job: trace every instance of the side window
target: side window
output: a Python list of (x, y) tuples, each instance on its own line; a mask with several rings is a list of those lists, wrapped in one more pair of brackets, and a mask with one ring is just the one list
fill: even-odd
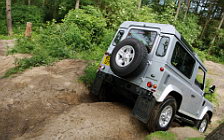
[(117, 34), (114, 40), (113, 45), (115, 46), (119, 43), (121, 39), (124, 34), (124, 30), (120, 30)]
[(160, 41), (159, 45), (156, 52), (156, 55), (162, 57), (166, 55), (166, 52), (168, 48), (169, 42), (170, 41), (169, 37), (162, 37)]
[(180, 45), (181, 44), (177, 42), (172, 56), (171, 63), (174, 67), (175, 67), (188, 78), (190, 79), (191, 78), (195, 63), (195, 61), (191, 55)]
[(202, 91), (204, 89), (205, 77), (205, 73), (199, 66), (198, 70), (195, 81), (195, 85), (197, 85)]

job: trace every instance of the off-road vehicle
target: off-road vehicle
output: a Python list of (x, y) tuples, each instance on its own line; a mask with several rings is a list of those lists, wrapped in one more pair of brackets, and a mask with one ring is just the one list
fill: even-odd
[[(148, 126), (149, 131), (167, 130), (174, 118), (193, 124), (198, 128), (200, 132), (205, 132), (206, 129), (212, 117), (213, 111), (213, 105), (204, 97), (206, 69), (198, 57), (193, 51), (191, 47), (180, 34), (173, 25), (127, 21), (121, 25), (108, 49), (103, 58), (97, 73), (91, 92), (101, 99), (108, 97), (111, 91), (116, 91), (115, 93), (120, 94), (126, 97), (125, 99), (129, 99), (134, 101), (133, 115)], [(214, 85), (209, 91), (214, 91), (215, 87)]]

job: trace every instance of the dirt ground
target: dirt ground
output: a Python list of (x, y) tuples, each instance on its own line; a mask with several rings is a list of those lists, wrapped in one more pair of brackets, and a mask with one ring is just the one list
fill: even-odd
[(209, 133), (221, 123), (219, 122), (224, 120), (224, 113), (223, 115), (224, 109), (224, 65), (222, 64), (218, 64), (211, 61), (206, 61), (205, 64), (208, 70), (207, 78), (212, 79), (212, 83), (216, 85), (216, 92), (218, 95), (217, 94), (218, 103), (219, 104), (215, 105), (215, 112), (212, 119), (212, 122), (208, 130)]
[[(21, 140), (26, 139), (76, 139), (80, 140), (97, 139), (109, 139), (113, 140), (117, 139), (128, 140), (132, 139), (134, 140), (143, 139), (148, 133), (144, 125), (133, 117), (131, 114), (131, 109), (125, 105), (120, 103), (103, 102), (99, 102), (89, 94), (87, 87), (78, 79), (83, 73), (88, 62), (81, 60), (63, 60), (50, 66), (42, 66), (29, 69), (24, 72), (10, 78), (0, 79), (0, 139), (6, 140), (15, 139)], [(217, 86), (219, 96), (222, 98), (222, 96), (224, 86), (222, 83), (224, 70), (224, 66), (222, 65), (207, 61), (206, 64), (209, 70), (209, 78), (212, 78)], [(28, 55), (17, 54), (13, 56), (5, 56), (5, 50), (0, 40), (0, 76), (2, 76), (6, 70), (14, 66), (14, 62), (16, 58), (31, 57)], [(169, 131), (176, 133), (179, 139), (183, 139), (189, 135), (192, 137), (202, 136), (197, 131), (188, 127), (173, 127)], [(214, 116), (214, 122), (218, 122), (222, 116), (223, 107), (224, 101), (220, 100), (219, 104), (216, 108), (216, 112)], [(211, 128), (215, 127), (216, 125), (212, 123)]]

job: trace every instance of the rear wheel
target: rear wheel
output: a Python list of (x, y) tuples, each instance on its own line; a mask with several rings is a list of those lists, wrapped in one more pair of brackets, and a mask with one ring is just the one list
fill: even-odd
[(176, 101), (172, 96), (168, 96), (165, 100), (165, 101), (161, 103), (156, 105), (152, 112), (149, 120), (147, 124), (148, 129), (150, 132), (157, 131), (164, 131), (168, 129), (170, 125), (173, 120), (176, 113), (177, 107)]

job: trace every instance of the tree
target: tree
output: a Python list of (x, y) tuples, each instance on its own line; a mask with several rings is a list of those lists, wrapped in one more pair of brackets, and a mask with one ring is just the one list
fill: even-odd
[(191, 0), (188, 0), (187, 6), (187, 10), (185, 11), (184, 20), (186, 18), (190, 8), (191, 2)]
[(178, 6), (175, 17), (175, 20), (177, 20), (181, 7), (181, 5), (182, 1), (180, 0), (178, 0)]
[(7, 27), (8, 35), (11, 36), (13, 34), (12, 23), (11, 8), (11, 0), (6, 0), (6, 13)]
[[(202, 39), (206, 30), (208, 26), (210, 21), (212, 20), (212, 17), (214, 10), (213, 11), (214, 7), (213, 3), (208, 3), (208, 2), (207, 0), (206, 5), (208, 5), (208, 6), (206, 13), (207, 12), (206, 14), (205, 23), (203, 27), (201, 32), (200, 39)], [(202, 14), (201, 14), (202, 16), (204, 15)]]
[[(222, 14), (222, 18), (217, 29), (218, 32), (221, 28), (223, 24), (224, 20), (224, 11)], [(211, 43), (213, 45), (216, 39), (216, 37), (215, 35)]]
[(140, 9), (142, 4), (142, 0), (139, 0), (138, 5), (138, 9)]
[(76, 0), (75, 9), (79, 9), (80, 1), (81, 0)]
[(28, 5), (31, 5), (31, 0), (28, 0)]

